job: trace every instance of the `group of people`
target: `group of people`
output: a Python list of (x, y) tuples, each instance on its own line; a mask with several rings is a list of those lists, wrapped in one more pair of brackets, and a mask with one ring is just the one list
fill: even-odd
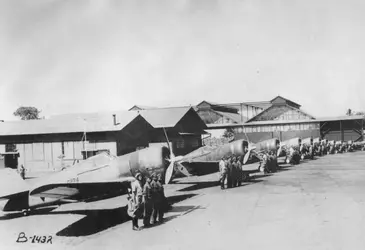
[(227, 181), (227, 188), (230, 188), (239, 186), (242, 184), (244, 175), (243, 172), (242, 168), (243, 162), (243, 156), (239, 156), (231, 155), (233, 156), (223, 157), (219, 163), (220, 179), (221, 188), (224, 189), (226, 181)]
[(260, 164), (261, 166), (261, 172), (268, 173), (272, 173), (277, 171), (278, 167), (277, 157), (275, 152), (274, 151), (270, 151), (268, 152), (263, 154), (262, 159)]
[(164, 192), (163, 184), (163, 180), (161, 175), (152, 174), (151, 177), (147, 176), (145, 178), (142, 174), (138, 172), (135, 176), (136, 180), (131, 183), (131, 191), (128, 195), (128, 214), (132, 219), (132, 229), (137, 231), (141, 229), (138, 224), (138, 219), (143, 219), (144, 228), (150, 227), (152, 225), (163, 222), (163, 218), (166, 207), (166, 198)]

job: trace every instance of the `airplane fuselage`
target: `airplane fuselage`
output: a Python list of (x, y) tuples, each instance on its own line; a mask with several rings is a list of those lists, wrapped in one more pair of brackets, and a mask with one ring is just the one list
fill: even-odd
[[(10, 196), (2, 207), (2, 210), (7, 212), (12, 211), (19, 211), (53, 205), (90, 199), (97, 197), (103, 197), (109, 195), (119, 195), (127, 190), (126, 186), (118, 185), (118, 180), (128, 178), (132, 181), (134, 176), (138, 172), (147, 177), (153, 174), (164, 174), (169, 163), (167, 159), (169, 156), (169, 149), (165, 147), (154, 147), (140, 150), (118, 157), (112, 157), (104, 155), (97, 155), (62, 171), (45, 178), (40, 178), (39, 182), (29, 188), (29, 190)], [(115, 183), (112, 187), (103, 188), (103, 183)], [(52, 186), (46, 190), (42, 189)], [(84, 192), (80, 193), (82, 187)], [(58, 193), (53, 197), (53, 193)], [(60, 194), (65, 196), (60, 198)]]

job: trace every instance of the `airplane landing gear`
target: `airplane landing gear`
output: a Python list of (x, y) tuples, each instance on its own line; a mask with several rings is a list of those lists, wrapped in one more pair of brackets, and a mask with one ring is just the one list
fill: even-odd
[(288, 165), (290, 163), (290, 159), (288, 158), (287, 157), (285, 161)]
[(242, 181), (245, 182), (249, 181), (250, 176), (248, 175), (250, 174), (244, 173), (242, 175)]
[(22, 213), (24, 216), (28, 216), (30, 214), (30, 210), (28, 209), (24, 209), (23, 208)]

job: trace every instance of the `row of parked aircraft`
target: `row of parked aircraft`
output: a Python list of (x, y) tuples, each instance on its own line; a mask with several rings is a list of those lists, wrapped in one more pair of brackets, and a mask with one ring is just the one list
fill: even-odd
[(165, 184), (169, 184), (173, 178), (180, 175), (189, 176), (204, 164), (209, 164), (211, 172), (217, 172), (218, 164), (222, 157), (237, 156), (243, 156), (243, 173), (247, 179), (250, 173), (262, 171), (262, 160), (268, 155), (284, 158), (287, 163), (297, 164), (301, 159), (328, 154), (345, 152), (365, 149), (365, 142), (348, 142), (321, 140), (320, 138), (294, 138), (281, 142), (276, 138), (255, 143), (250, 143), (246, 140), (239, 140), (217, 147), (204, 146), (184, 156), (175, 156), (169, 146), (153, 147), (147, 148), (117, 157), (104, 153), (91, 157), (71, 167), (47, 177), (40, 177), (37, 183), (30, 186), (12, 169), (2, 170), (1, 176), (7, 178), (7, 183), (13, 183), (12, 187), (7, 186), (0, 189), (0, 198), (3, 202), (1, 209), (5, 212), (22, 212), (26, 215), (32, 210), (42, 207), (73, 202), (85, 202), (99, 200), (126, 193), (137, 172), (142, 173), (145, 177), (154, 174), (162, 174), (165, 178)]

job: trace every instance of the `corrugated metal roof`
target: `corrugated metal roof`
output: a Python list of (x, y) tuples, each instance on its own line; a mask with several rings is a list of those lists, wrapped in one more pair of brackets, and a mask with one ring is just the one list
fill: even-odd
[(269, 119), (269, 121), (273, 119), (271, 118), (274, 117), (275, 118), (288, 111), (289, 109), (294, 110), (305, 115), (312, 119), (316, 119), (314, 117), (300, 109), (287, 105), (283, 105), (279, 106), (271, 106), (268, 108), (260, 112), (260, 113), (253, 117), (248, 120), (247, 122), (255, 121), (257, 119), (261, 117), (264, 117), (264, 119)]
[(329, 117), (324, 117), (316, 119), (317, 120), (322, 122), (329, 121), (337, 121), (342, 120), (340, 121), (349, 120), (361, 120), (365, 119), (365, 116), (363, 115), (353, 115), (349, 116), (345, 116)]
[(143, 118), (155, 128), (171, 127), (175, 127), (176, 125), (183, 117), (189, 110), (193, 110), (195, 112), (193, 108), (191, 107), (178, 107), (176, 108), (166, 108), (154, 109), (135, 111), (129, 111), (132, 112), (137, 112), (142, 115)]
[(128, 110), (130, 111), (135, 108), (137, 108), (141, 110), (152, 109), (156, 109), (156, 107), (147, 106), (141, 105), (134, 105), (133, 107)]
[(215, 111), (217, 113), (223, 116), (228, 118), (233, 121), (237, 123), (244, 122), (247, 120), (247, 117), (243, 116), (241, 116), (241, 114), (227, 112)]
[(220, 104), (223, 105), (231, 107), (234, 107), (239, 110), (241, 109), (241, 104), (242, 106), (242, 107), (247, 106), (255, 107), (257, 108), (266, 109), (273, 105), (269, 102), (267, 101), (264, 101), (260, 102), (248, 102), (236, 103), (232, 103)]
[(301, 105), (295, 102), (283, 97), (279, 95), (277, 96), (271, 100), (270, 101), (271, 103), (275, 100), (279, 98), (281, 98), (286, 101), (288, 102), (292, 102), (294, 104), (298, 106), (302, 106)]
[(233, 123), (231, 124), (207, 124), (207, 128), (210, 129), (222, 129), (234, 127), (241, 127), (244, 125), (241, 123)]
[(114, 125), (113, 117), (113, 113), (99, 113), (77, 114), (71, 114), (56, 116), (54, 118), (41, 120), (33, 120), (6, 122), (0, 123), (0, 136), (17, 135), (46, 134), (64, 133), (83, 132), (94, 132), (117, 131), (121, 130), (138, 116), (138, 113), (125, 111), (116, 113), (117, 121), (118, 125)]
[(245, 126), (249, 126), (266, 125), (283, 124), (301, 123), (317, 123), (321, 121), (314, 119), (307, 119), (305, 120), (274, 120), (262, 121), (258, 121), (248, 122), (243, 125)]

